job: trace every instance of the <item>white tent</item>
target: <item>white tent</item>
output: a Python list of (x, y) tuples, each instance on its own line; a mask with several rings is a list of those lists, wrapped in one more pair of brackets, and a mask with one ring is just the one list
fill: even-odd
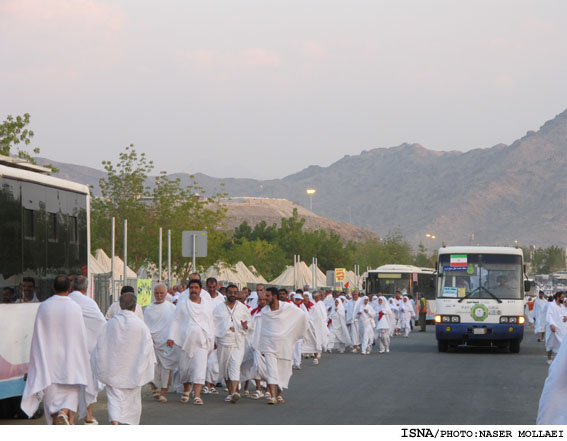
[[(327, 285), (326, 276), (313, 262), (309, 267), (310, 274), (311, 273), (312, 273), (314, 268), (316, 272), (317, 288), (323, 287)], [(313, 283), (311, 282), (310, 284), (312, 291), (315, 287), (311, 286)]]
[(204, 279), (211, 277), (215, 278), (218, 282), (223, 283), (231, 283), (236, 285), (240, 287), (247, 283), (244, 279), (239, 273), (236, 266), (231, 266), (224, 262), (218, 262), (208, 268), (204, 275)]
[(104, 267), (93, 255), (89, 255), (89, 273), (92, 274), (101, 274), (108, 273), (111, 271), (107, 271)]
[[(312, 267), (308, 267), (305, 262), (301, 261), (297, 265), (295, 271), (293, 265), (287, 266), (285, 270), (277, 278), (269, 283), (273, 285), (284, 286), (291, 286), (297, 288), (303, 288), (304, 286), (308, 286), (313, 290), (313, 280)], [(326, 286), (326, 278), (321, 271), (317, 267), (317, 287)]]
[[(95, 252), (95, 259), (101, 266), (104, 270), (104, 272), (111, 272), (111, 260), (109, 256), (101, 249), (97, 249)], [(124, 263), (118, 256), (114, 256), (114, 275), (115, 279), (119, 279), (123, 276), (124, 268)], [(127, 268), (127, 279), (136, 279), (138, 274), (128, 267)]]
[(249, 268), (251, 272), (256, 278), (257, 281), (254, 283), (260, 283), (265, 284), (269, 283), (267, 281), (258, 271), (252, 264)]

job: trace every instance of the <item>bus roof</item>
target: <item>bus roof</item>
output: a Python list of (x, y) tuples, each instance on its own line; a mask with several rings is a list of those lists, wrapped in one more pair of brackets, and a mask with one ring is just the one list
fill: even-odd
[(410, 265), (392, 264), (387, 265), (383, 265), (374, 270), (370, 270), (369, 272), (387, 273), (427, 273), (431, 274), (435, 272), (435, 269), (429, 268), (423, 268)]
[(496, 247), (474, 246), (452, 246), (450, 247), (440, 248), (438, 253), (439, 255), (454, 254), (499, 254), (516, 255), (523, 256), (523, 252), (521, 248), (509, 247)]
[(29, 182), (70, 191), (82, 194), (88, 195), (90, 194), (88, 186), (74, 182), (50, 176), (36, 172), (18, 168), (0, 165), (0, 177), (21, 181)]

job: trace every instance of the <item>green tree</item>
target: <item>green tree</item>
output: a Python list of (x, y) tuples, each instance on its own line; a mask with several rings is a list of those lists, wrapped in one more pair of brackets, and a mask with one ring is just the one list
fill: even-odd
[[(10, 156), (13, 148), (17, 148), (17, 156), (22, 159), (26, 160), (32, 164), (37, 164), (29, 152), (18, 147), (21, 143), (28, 147), (35, 133), (27, 127), (30, 122), (30, 115), (26, 113), (22, 116), (16, 115), (16, 118), (9, 114), (0, 126), (0, 155)], [(34, 146), (31, 151), (37, 156), (40, 152), (40, 148)], [(59, 171), (51, 165), (46, 165), (54, 172)]]
[(216, 231), (223, 221), (226, 211), (225, 207), (219, 204), (219, 200), (225, 194), (218, 194), (208, 197), (204, 196), (205, 191), (195, 180), (186, 187), (182, 187), (180, 179), (170, 179), (164, 171), (156, 177), (151, 188), (147, 183), (154, 166), (144, 153), (139, 154), (131, 144), (120, 154), (117, 164), (107, 161), (102, 162), (108, 176), (99, 181), (102, 196), (92, 201), (92, 236), (93, 248), (101, 247), (110, 250), (110, 228), (112, 216), (116, 218), (117, 228), (116, 252), (120, 256), (123, 252), (122, 229), (123, 221), (128, 219), (128, 264), (136, 270), (142, 265), (152, 263), (157, 267), (159, 259), (159, 227), (163, 228), (163, 260), (165, 269), (167, 246), (167, 230), (171, 230), (172, 271), (180, 278), (186, 278), (191, 270), (191, 259), (181, 256), (182, 230), (208, 230), (208, 251), (214, 243), (213, 252), (206, 258), (198, 259), (198, 264), (205, 266), (216, 260), (226, 238), (225, 235)]

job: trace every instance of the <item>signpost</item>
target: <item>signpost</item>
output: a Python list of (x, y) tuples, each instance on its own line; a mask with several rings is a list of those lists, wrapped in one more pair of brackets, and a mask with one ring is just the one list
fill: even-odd
[(346, 272), (345, 268), (335, 268), (335, 281), (343, 283), (345, 280)]
[(196, 257), (207, 257), (207, 231), (182, 231), (182, 257), (192, 257), (193, 259), (192, 263), (193, 267), (193, 271), (196, 272)]

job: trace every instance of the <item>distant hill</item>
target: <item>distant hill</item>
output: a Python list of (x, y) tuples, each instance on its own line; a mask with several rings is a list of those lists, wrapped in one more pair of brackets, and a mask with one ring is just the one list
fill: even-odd
[[(390, 148), (380, 148), (364, 151), (359, 155), (347, 156), (327, 167), (311, 166), (297, 173), (281, 179), (263, 181), (250, 179), (215, 178), (197, 173), (194, 178), (210, 193), (220, 189), (221, 181), (230, 196), (249, 196), (287, 199), (303, 206), (310, 206), (305, 190), (312, 187), (317, 191), (313, 198), (313, 211), (321, 216), (339, 221), (352, 223), (382, 236), (397, 228), (412, 242), (425, 241), (425, 233), (436, 234), (437, 241), (426, 246), (439, 246), (442, 240), (449, 244), (477, 244), (512, 245), (516, 239), (520, 245), (567, 245), (567, 110), (543, 125), (537, 132), (531, 131), (509, 146), (501, 144), (485, 149), (477, 149), (466, 152), (442, 152), (429, 150), (418, 144), (405, 144)], [(104, 173), (90, 168), (44, 160), (39, 163), (51, 163), (61, 170), (58, 176), (94, 185)], [(189, 174), (175, 174), (184, 182), (189, 183)]]

